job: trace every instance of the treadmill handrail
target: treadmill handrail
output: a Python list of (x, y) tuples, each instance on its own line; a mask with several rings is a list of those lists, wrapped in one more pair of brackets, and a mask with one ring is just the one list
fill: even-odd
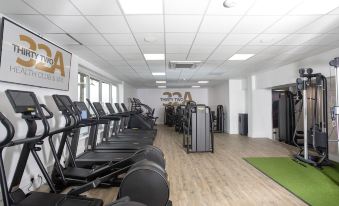
[(0, 121), (5, 128), (7, 133), (6, 136), (0, 144), (0, 147), (4, 146), (5, 145), (6, 145), (11, 142), (14, 136), (15, 132), (14, 126), (12, 124), (0, 111)]
[(66, 194), (71, 195), (79, 195), (91, 189), (93, 189), (97, 187), (101, 184), (107, 181), (108, 181), (114, 177), (122, 173), (123, 172), (127, 171), (132, 165), (129, 165), (125, 167), (115, 171), (102, 177), (100, 177), (90, 182), (83, 185), (77, 187), (73, 189), (69, 192)]
[(95, 109), (91, 101), (89, 101), (91, 100), (87, 98), (86, 100), (88, 103), (93, 112), (94, 112), (95, 116), (95, 117), (98, 121), (100, 116), (98, 113)]

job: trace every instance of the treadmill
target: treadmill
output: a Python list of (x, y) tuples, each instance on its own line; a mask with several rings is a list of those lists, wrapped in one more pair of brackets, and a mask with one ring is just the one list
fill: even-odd
[[(140, 141), (139, 137), (131, 139), (128, 139), (130, 140), (125, 142), (119, 141), (109, 141), (113, 139), (114, 139), (114, 134), (116, 131), (115, 129), (118, 121), (121, 119), (119, 117), (119, 120), (114, 119), (111, 121), (115, 122), (113, 124), (112, 134), (113, 138), (109, 139), (109, 128), (111, 125), (109, 121), (106, 125), (105, 123), (104, 134), (102, 140), (100, 143), (93, 145), (94, 149), (110, 150), (112, 149), (119, 150), (123, 149), (124, 150), (137, 150), (141, 149), (147, 145), (149, 145), (149, 143), (144, 141)], [(101, 119), (105, 119), (105, 118), (109, 119), (116, 116), (120, 117), (121, 116), (117, 114), (111, 115), (107, 115), (102, 106), (100, 102), (94, 102), (93, 105), (96, 111)], [(95, 142), (97, 141), (92, 141)]]
[[(110, 137), (109, 134), (109, 129), (107, 129), (107, 128), (110, 123), (110, 121), (112, 121), (116, 123), (120, 120), (122, 116), (127, 116), (127, 114), (122, 113), (118, 113), (111, 115), (106, 115), (102, 117), (101, 118), (99, 114), (92, 103), (87, 98), (87, 102), (94, 113), (95, 114), (95, 118), (99, 121), (106, 121), (102, 124), (105, 125), (104, 130), (104, 134), (103, 136), (105, 137), (106, 141), (115, 142), (138, 142), (146, 144), (151, 145), (153, 144), (154, 136), (147, 136), (143, 134), (135, 135), (121, 135), (116, 130)], [(91, 140), (93, 147), (97, 142), (98, 125), (94, 125), (96, 126), (90, 128), (94, 130), (92, 135), (91, 136), (92, 140)], [(78, 108), (81, 108), (81, 113), (86, 113), (86, 111), (89, 115), (89, 110), (84, 102), (75, 102), (78, 106)], [(115, 126), (113, 126), (114, 130)]]
[[(124, 132), (131, 132), (131, 133), (135, 132), (137, 133), (142, 131), (150, 134), (154, 134), (155, 137), (157, 133), (157, 129), (145, 129), (131, 128), (127, 128), (127, 127), (126, 125), (123, 129)], [(124, 103), (121, 103), (121, 107), (120, 106), (118, 103), (115, 103), (115, 105), (117, 109), (119, 112), (122, 111), (126, 113), (129, 113), (130, 115), (130, 116), (135, 114), (135, 112), (131, 111), (129, 111)], [(128, 118), (127, 120), (129, 120)], [(122, 107), (122, 110), (121, 108)]]
[(106, 103), (106, 106), (111, 115), (118, 114), (125, 114), (125, 116), (123, 116), (123, 118), (120, 123), (118, 132), (118, 136), (132, 136), (137, 135), (135, 136), (143, 135), (141, 136), (151, 137), (155, 138), (157, 131), (156, 129), (143, 129), (133, 128), (131, 129), (126, 127), (125, 122), (126, 124), (126, 118), (127, 120), (132, 116), (130, 115), (135, 115), (135, 113), (131, 111), (122, 111), (119, 104), (115, 102), (115, 106), (118, 111), (118, 113), (116, 113), (111, 103)]
[[(71, 130), (63, 132), (62, 136), (65, 140), (66, 138), (71, 137), (70, 149), (70, 153), (74, 156), (74, 160), (76, 164), (80, 167), (90, 167), (94, 165), (100, 165), (105, 164), (109, 162), (118, 162), (128, 157), (134, 153), (134, 151), (128, 150), (97, 150), (92, 147), (94, 139), (97, 134), (97, 126), (102, 122), (95, 118), (90, 117), (86, 104), (82, 102), (78, 104), (73, 103), (67, 95), (62, 95), (65, 97), (64, 101), (64, 105), (71, 107), (77, 110), (69, 114), (62, 111), (63, 106), (61, 102), (54, 99), (60, 111), (63, 112), (64, 117), (70, 121), (65, 123), (70, 123), (71, 116), (75, 116), (79, 121), (77, 127)], [(80, 130), (84, 127), (90, 127), (90, 131), (88, 140), (86, 144), (85, 149), (81, 154), (77, 155), (78, 145), (80, 137)]]

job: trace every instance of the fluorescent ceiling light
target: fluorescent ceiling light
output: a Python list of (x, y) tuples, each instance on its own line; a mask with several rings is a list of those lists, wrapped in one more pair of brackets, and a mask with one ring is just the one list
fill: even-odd
[(311, 15), (322, 14), (326, 14), (339, 6), (339, 2), (336, 0), (321, 0), (323, 1), (315, 0), (309, 0), (305, 1), (296, 8), (290, 12), (290, 15)]
[(228, 59), (229, 60), (238, 60), (243, 61), (248, 59), (255, 55), (256, 54), (234, 54), (233, 56)]
[(167, 82), (165, 81), (159, 80), (155, 82), (158, 84), (162, 84)]
[(148, 60), (165, 60), (165, 55), (163, 54), (144, 54), (145, 59)]
[(181, 61), (170, 61), (173, 63), (193, 63), (191, 64), (196, 63), (200, 63), (203, 61), (194, 61), (186, 60), (188, 61), (184, 60), (179, 60)]
[(206, 84), (210, 82), (208, 81), (198, 81), (198, 83), (202, 84)]
[(163, 76), (167, 74), (164, 72), (152, 72), (152, 75), (155, 76)]
[(164, 1), (158, 0), (119, 0), (119, 1), (124, 13), (127, 14), (163, 14), (163, 7), (162, 2)]
[(158, 86), (158, 88), (166, 88), (166, 86)]
[(192, 86), (192, 88), (199, 88), (201, 87), (197, 85), (193, 85), (195, 86)]

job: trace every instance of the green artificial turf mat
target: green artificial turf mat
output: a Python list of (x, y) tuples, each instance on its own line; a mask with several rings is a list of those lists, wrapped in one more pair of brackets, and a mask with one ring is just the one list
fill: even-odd
[(294, 194), (308, 204), (316, 206), (339, 206), (339, 164), (334, 164), (331, 166), (325, 166), (320, 169), (307, 164), (296, 161), (289, 157), (251, 157), (249, 158), (244, 158), (247, 162), (263, 173)]

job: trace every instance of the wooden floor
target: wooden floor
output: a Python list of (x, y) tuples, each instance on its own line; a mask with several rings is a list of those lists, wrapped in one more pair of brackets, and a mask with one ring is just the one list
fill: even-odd
[[(283, 206), (292, 205), (306, 205), (302, 201), (251, 166), (241, 158), (245, 157), (276, 156), (284, 156), (291, 155), (290, 149), (282, 144), (268, 139), (254, 139), (236, 135), (218, 134), (215, 135), (215, 153), (206, 153), (186, 154), (181, 145), (182, 140), (182, 136), (174, 132), (174, 129), (163, 126), (158, 126), (158, 134), (155, 143), (156, 146), (162, 149), (166, 156), (168, 174), (171, 188), (171, 198), (174, 206), (200, 206), (253, 205), (279, 205)], [(116, 198), (117, 188), (111, 189), (99, 189), (93, 190), (88, 193), (89, 196), (104, 199), (107, 204)]]

